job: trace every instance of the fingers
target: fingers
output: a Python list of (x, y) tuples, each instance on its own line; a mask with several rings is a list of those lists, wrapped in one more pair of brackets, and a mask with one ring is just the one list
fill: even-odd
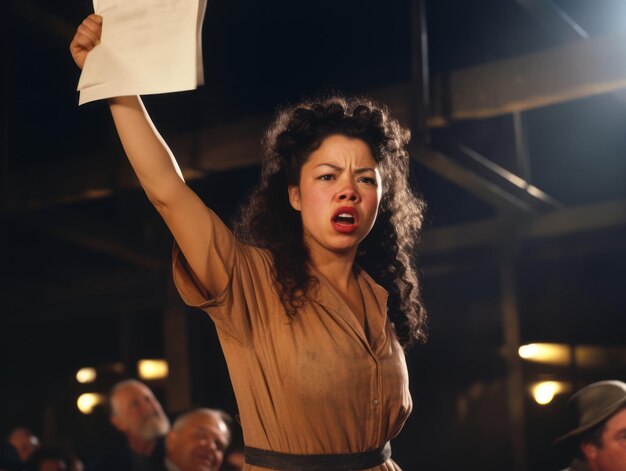
[(93, 14), (87, 17), (79, 26), (70, 44), (69, 48), (73, 59), (79, 68), (82, 69), (84, 64), (87, 53), (100, 43), (100, 40), (102, 32), (102, 24), (103, 20), (101, 16)]
[(99, 44), (102, 30), (102, 17), (93, 14), (88, 17), (80, 24), (74, 37), (70, 45), (70, 48), (73, 52), (82, 49), (89, 51)]
[(102, 17), (95, 14), (91, 14), (86, 18), (79, 27), (79, 30), (84, 30), (88, 34), (93, 34), (97, 38), (98, 42), (101, 36), (102, 28)]
[(77, 33), (83, 36), (93, 43), (94, 46), (99, 44), (102, 30), (102, 17), (92, 14), (85, 19), (77, 29)]

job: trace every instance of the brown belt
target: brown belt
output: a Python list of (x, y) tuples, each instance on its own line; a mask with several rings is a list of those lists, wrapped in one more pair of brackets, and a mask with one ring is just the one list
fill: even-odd
[(382, 464), (391, 457), (391, 447), (388, 441), (384, 446), (364, 452), (347, 454), (322, 454), (310, 455), (282, 453), (245, 446), (245, 463), (255, 466), (282, 471), (356, 471), (375, 467)]

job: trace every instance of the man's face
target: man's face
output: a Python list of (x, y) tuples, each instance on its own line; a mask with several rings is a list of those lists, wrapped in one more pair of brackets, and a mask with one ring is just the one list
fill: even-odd
[(182, 471), (218, 471), (221, 465), (224, 457), (224, 452), (229, 443), (229, 432), (226, 424), (217, 414), (205, 412), (199, 412), (190, 416), (172, 430), (168, 436), (167, 443), (167, 458), (171, 461)]
[(593, 471), (626, 471), (626, 409), (623, 409), (608, 420), (602, 434), (602, 447), (591, 444), (584, 444), (582, 448), (588, 463)]
[(166, 434), (169, 429), (169, 421), (164, 413), (160, 404), (151, 391), (145, 385), (132, 383), (115, 392), (112, 402), (113, 412), (111, 420), (116, 428), (129, 437), (147, 442), (155, 439)]
[(13, 432), (9, 438), (9, 442), (16, 450), (22, 462), (28, 461), (27, 460), (39, 446), (38, 438), (23, 429), (19, 429)]

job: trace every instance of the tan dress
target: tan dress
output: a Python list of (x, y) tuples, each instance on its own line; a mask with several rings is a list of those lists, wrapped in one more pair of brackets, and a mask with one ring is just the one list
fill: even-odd
[[(316, 300), (301, 307), (293, 321), (287, 316), (272, 285), (270, 252), (239, 243), (217, 216), (213, 215), (210, 264), (218, 264), (229, 276), (228, 287), (216, 297), (210, 300), (199, 285), (178, 248), (174, 249), (174, 281), (186, 304), (206, 310), (215, 323), (228, 366), (239, 409), (245, 444), (252, 447), (290, 454), (334, 454), (363, 452), (383, 445), (400, 431), (412, 408), (405, 357), (386, 314), (387, 292), (362, 271), (356, 275), (364, 298), (368, 331), (367, 337), (351, 310), (332, 285), (316, 272), (320, 288), (311, 296)], [(391, 460), (373, 469), (389, 471), (400, 468)], [(265, 469), (246, 465), (245, 470)]]

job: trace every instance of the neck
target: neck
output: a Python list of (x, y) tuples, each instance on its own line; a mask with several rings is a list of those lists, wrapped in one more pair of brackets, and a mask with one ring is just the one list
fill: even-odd
[(348, 286), (354, 279), (354, 274), (353, 269), (356, 252), (356, 248), (344, 253), (338, 253), (326, 251), (322, 252), (318, 251), (310, 251), (310, 264), (338, 289), (342, 291), (347, 290)]
[(131, 451), (138, 455), (147, 457), (151, 455), (156, 445), (156, 440), (145, 441), (141, 439), (134, 437), (127, 436), (127, 442), (129, 447)]

